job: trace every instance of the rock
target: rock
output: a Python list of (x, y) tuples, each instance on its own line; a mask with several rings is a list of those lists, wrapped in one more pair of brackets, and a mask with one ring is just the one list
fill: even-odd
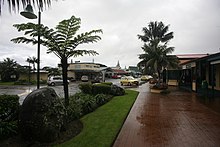
[(21, 107), (21, 109), (19, 119), (19, 125), (22, 136), (26, 139), (35, 141), (44, 142), (52, 142), (56, 140), (59, 136), (61, 130), (65, 124), (65, 120), (66, 112), (65, 108), (62, 103), (60, 98), (57, 95), (54, 90), (55, 89), (45, 87), (45, 88), (38, 89), (29, 94), (25, 99)]
[(123, 88), (116, 85), (112, 85), (111, 88), (111, 93), (115, 96), (120, 96), (125, 94), (125, 90)]

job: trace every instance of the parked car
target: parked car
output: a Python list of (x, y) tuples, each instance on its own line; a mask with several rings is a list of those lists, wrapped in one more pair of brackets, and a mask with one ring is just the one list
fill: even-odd
[(130, 85), (128, 86), (135, 85), (139, 85), (139, 83), (138, 79), (136, 79), (131, 76), (125, 76), (121, 78), (120, 83), (122, 86), (125, 85)]
[[(48, 77), (47, 83), (49, 86), (62, 85), (63, 83), (63, 78), (60, 76), (50, 76), (52, 77)], [(69, 84), (69, 79), (68, 82)]]
[(95, 77), (90, 81), (93, 83), (99, 83), (103, 81), (101, 80), (103, 80), (101, 76), (97, 76)]
[(84, 82), (88, 82), (89, 78), (88, 80), (88, 76), (84, 75), (81, 77), (81, 81)]
[(120, 79), (121, 77), (121, 75), (113, 75), (112, 78), (115, 79)]
[(141, 81), (148, 81), (153, 78), (152, 76), (148, 75), (142, 75), (141, 77)]

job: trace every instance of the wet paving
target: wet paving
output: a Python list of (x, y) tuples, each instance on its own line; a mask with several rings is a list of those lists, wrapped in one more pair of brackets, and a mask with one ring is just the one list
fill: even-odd
[(181, 147), (208, 146), (220, 146), (220, 113), (213, 110), (211, 106), (204, 105), (198, 98), (195, 93), (180, 90), (175, 87), (168, 88), (171, 90), (171, 93), (166, 95), (150, 93), (148, 84), (145, 84), (139, 87), (140, 93), (127, 118), (113, 146), (116, 147), (130, 147), (167, 146)]
[[(36, 85), (14, 85), (6, 86), (0, 85), (0, 94), (14, 95), (18, 95), (19, 97), (19, 103), (22, 104), (27, 95), (33, 91), (36, 90)], [(83, 82), (77, 81), (75, 82), (71, 82), (68, 87), (69, 89), (69, 94), (70, 96), (75, 94), (75, 93), (80, 91), (78, 85)], [(52, 88), (53, 88), (59, 97), (63, 98), (64, 96), (64, 94), (63, 85), (58, 85), (56, 86), (48, 86)], [(119, 79), (107, 79), (106, 82), (112, 82), (113, 84), (120, 85)], [(47, 87), (47, 85), (40, 85), (40, 88)]]

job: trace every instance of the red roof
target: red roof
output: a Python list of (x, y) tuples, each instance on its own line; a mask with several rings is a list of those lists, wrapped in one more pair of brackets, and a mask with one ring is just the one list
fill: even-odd
[(180, 55), (176, 55), (179, 59), (183, 59), (187, 58), (188, 59), (193, 59), (200, 58), (210, 55), (208, 54), (178, 54)]
[(121, 69), (113, 69), (112, 68), (113, 72), (118, 73), (122, 73), (120, 74), (124, 73), (128, 73)]

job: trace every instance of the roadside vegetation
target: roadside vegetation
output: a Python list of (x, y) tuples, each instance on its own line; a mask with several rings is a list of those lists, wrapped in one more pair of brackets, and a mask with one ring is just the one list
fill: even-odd
[(14, 82), (0, 82), (0, 86), (1, 85), (7, 86), (14, 85)]
[(157, 73), (158, 78), (161, 79), (161, 71), (169, 67), (176, 68), (177, 68), (179, 62), (176, 56), (177, 55), (171, 55), (174, 50), (174, 47), (169, 47), (169, 41), (174, 38), (173, 33), (174, 32), (168, 32), (169, 30), (169, 25), (165, 25), (164, 23), (160, 21), (160, 22), (154, 21), (156, 22), (150, 22), (147, 27), (142, 28), (143, 34), (144, 35), (138, 35), (138, 39), (145, 43), (142, 47), (144, 53), (139, 55), (139, 59), (141, 59), (141, 60), (138, 64), (139, 67), (144, 67), (143, 70), (143, 74), (148, 74), (153, 75), (151, 74)]
[[(36, 140), (22, 142), (20, 137), (24, 135), (20, 131), (23, 129), (19, 127), (18, 122), (21, 118), (21, 111), (24, 108), (18, 104), (19, 97), (11, 95), (1, 95), (0, 97), (1, 105), (0, 109), (1, 113), (0, 118), (1, 121), (0, 126), (0, 140), (1, 144), (5, 145), (9, 144), (13, 146), (20, 145), (26, 146), (30, 143), (38, 145), (53, 145), (63, 143), (59, 146), (73, 145), (74, 146), (85, 146), (87, 143), (89, 147), (94, 143), (98, 142), (102, 144), (99, 146), (106, 145), (110, 146), (113, 142), (119, 131), (129, 111), (137, 96), (138, 92), (123, 89), (109, 82), (105, 83), (95, 84), (88, 83), (79, 85), (81, 92), (77, 93), (70, 97), (70, 102), (69, 107), (64, 109), (66, 112), (67, 125), (65, 126), (66, 130), (61, 131), (60, 137), (52, 142), (40, 142), (40, 140)], [(75, 137), (79, 133), (81, 134), (75, 138), (77, 139), (69, 140)], [(38, 126), (37, 122), (33, 122), (34, 126)], [(54, 109), (49, 107), (53, 107), (48, 105), (48, 110), (49, 109)], [(45, 116), (41, 113), (43, 116), (47, 117), (47, 113)], [(92, 142), (89, 145), (88, 142)], [(48, 112), (49, 114), (52, 112)]]
[[(74, 57), (86, 55), (98, 55), (97, 51), (91, 50), (87, 50), (77, 49), (79, 45), (84, 44), (94, 43), (99, 41), (101, 38), (98, 34), (102, 33), (102, 29), (92, 30), (88, 32), (78, 34), (77, 32), (79, 31), (81, 23), (81, 19), (74, 16), (71, 16), (70, 18), (62, 21), (58, 23), (58, 25), (53, 29), (43, 25), (44, 24), (38, 25), (39, 24), (29, 23), (18, 24), (12, 25), (20, 32), (24, 32), (24, 36), (18, 37), (11, 40), (15, 43), (38, 44), (38, 42), (36, 38), (40, 35), (41, 36), (40, 43), (43, 46), (47, 47), (47, 53), (54, 53), (60, 60), (60, 65), (62, 68), (62, 73), (64, 89), (65, 106), (68, 107), (69, 103), (68, 80), (67, 74), (68, 64), (68, 60), (70, 57)], [(28, 37), (23, 37), (26, 36)]]
[(90, 113), (84, 116), (80, 119), (82, 121), (83, 125), (83, 129), (81, 133), (77, 136), (72, 139), (71, 140), (56, 146), (65, 147), (72, 146), (83, 147), (104, 146), (108, 146), (110, 147), (116, 138), (132, 106), (135, 101), (138, 94), (138, 92), (130, 90), (126, 90), (125, 95), (121, 96), (117, 96), (112, 99), (111, 101), (104, 105), (100, 107), (92, 113)]

